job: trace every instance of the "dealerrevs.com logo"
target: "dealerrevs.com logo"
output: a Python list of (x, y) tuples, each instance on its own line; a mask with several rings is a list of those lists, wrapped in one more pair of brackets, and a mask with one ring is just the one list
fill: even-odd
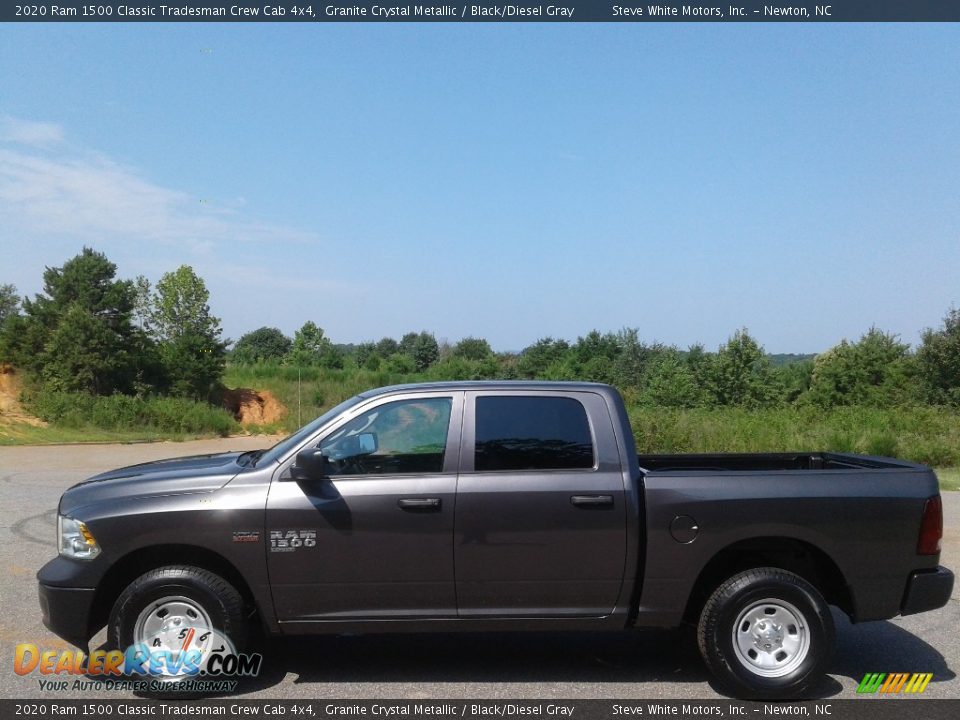
[(916, 694), (923, 693), (932, 678), (932, 673), (867, 673), (857, 688), (856, 692), (862, 694), (871, 694), (875, 693), (888, 694), (897, 694), (901, 693)]
[(261, 654), (237, 653), (228, 639), (213, 630), (197, 627), (186, 628), (186, 635), (178, 648), (173, 650), (144, 643), (133, 644), (125, 650), (94, 651), (88, 656), (80, 650), (40, 650), (35, 644), (25, 643), (16, 646), (14, 656), (14, 670), (17, 675), (37, 674), (40, 690), (49, 692), (102, 690), (189, 692), (230, 692), (236, 688), (238, 677), (256, 677), (261, 670), (263, 658)]

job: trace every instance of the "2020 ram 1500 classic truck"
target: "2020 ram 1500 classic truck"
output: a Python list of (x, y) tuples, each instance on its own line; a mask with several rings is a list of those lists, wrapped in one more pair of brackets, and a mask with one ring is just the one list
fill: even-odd
[(365, 392), (335, 407), (269, 450), (165, 460), (102, 473), (65, 491), (58, 508), (59, 555), (38, 573), (40, 600), (46, 627), (81, 648), (105, 624), (112, 647), (145, 646), (174, 653), (202, 643), (207, 627), (241, 645), (253, 621), (272, 634), (415, 631), (596, 630), (697, 625), (699, 648), (710, 671), (736, 695), (755, 697), (794, 697), (825, 671), (835, 639), (830, 604), (858, 623), (941, 608), (950, 598), (954, 575), (938, 565), (943, 518), (936, 476), (926, 467), (889, 459), (829, 453), (638, 457), (624, 404), (616, 389), (596, 383), (472, 382), (395, 386)]

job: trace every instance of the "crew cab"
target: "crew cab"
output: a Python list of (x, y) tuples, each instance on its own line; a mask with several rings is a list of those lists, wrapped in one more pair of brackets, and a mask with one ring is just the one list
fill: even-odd
[(427, 632), (528, 630), (585, 631), (666, 628), (693, 623), (705, 664), (731, 693), (745, 697), (798, 697), (827, 670), (835, 635), (831, 604), (858, 623), (938, 609), (949, 601), (954, 575), (939, 564), (943, 516), (937, 480), (930, 468), (898, 460), (822, 452), (739, 455), (638, 456), (624, 404), (616, 389), (602, 384), (543, 382), (460, 382), (395, 386), (371, 390), (343, 402), (269, 449), (152, 462), (103, 473), (65, 491), (58, 507), (59, 555), (37, 573), (45, 626), (81, 649), (106, 624), (111, 647), (143, 646), (176, 653), (192, 642), (203, 652), (207, 628), (241, 648), (255, 624), (270, 634)]

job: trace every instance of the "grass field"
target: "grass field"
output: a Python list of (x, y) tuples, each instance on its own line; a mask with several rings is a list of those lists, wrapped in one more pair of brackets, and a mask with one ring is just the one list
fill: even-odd
[(955, 467), (953, 468), (937, 468), (936, 471), (940, 484), (941, 490), (955, 491), (960, 490), (960, 468)]
[(0, 446), (25, 445), (41, 445), (75, 443), (121, 443), (163, 441), (181, 441), (218, 436), (214, 433), (190, 434), (162, 433), (150, 430), (137, 429), (123, 430), (111, 430), (90, 426), (71, 428), (52, 426), (40, 427), (19, 423), (5, 424), (0, 425)]

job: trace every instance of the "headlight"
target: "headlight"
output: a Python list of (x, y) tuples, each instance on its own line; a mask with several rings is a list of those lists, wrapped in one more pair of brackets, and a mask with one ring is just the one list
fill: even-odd
[(102, 551), (95, 538), (83, 522), (75, 519), (58, 515), (58, 549), (60, 554), (66, 557), (83, 560), (92, 560)]

